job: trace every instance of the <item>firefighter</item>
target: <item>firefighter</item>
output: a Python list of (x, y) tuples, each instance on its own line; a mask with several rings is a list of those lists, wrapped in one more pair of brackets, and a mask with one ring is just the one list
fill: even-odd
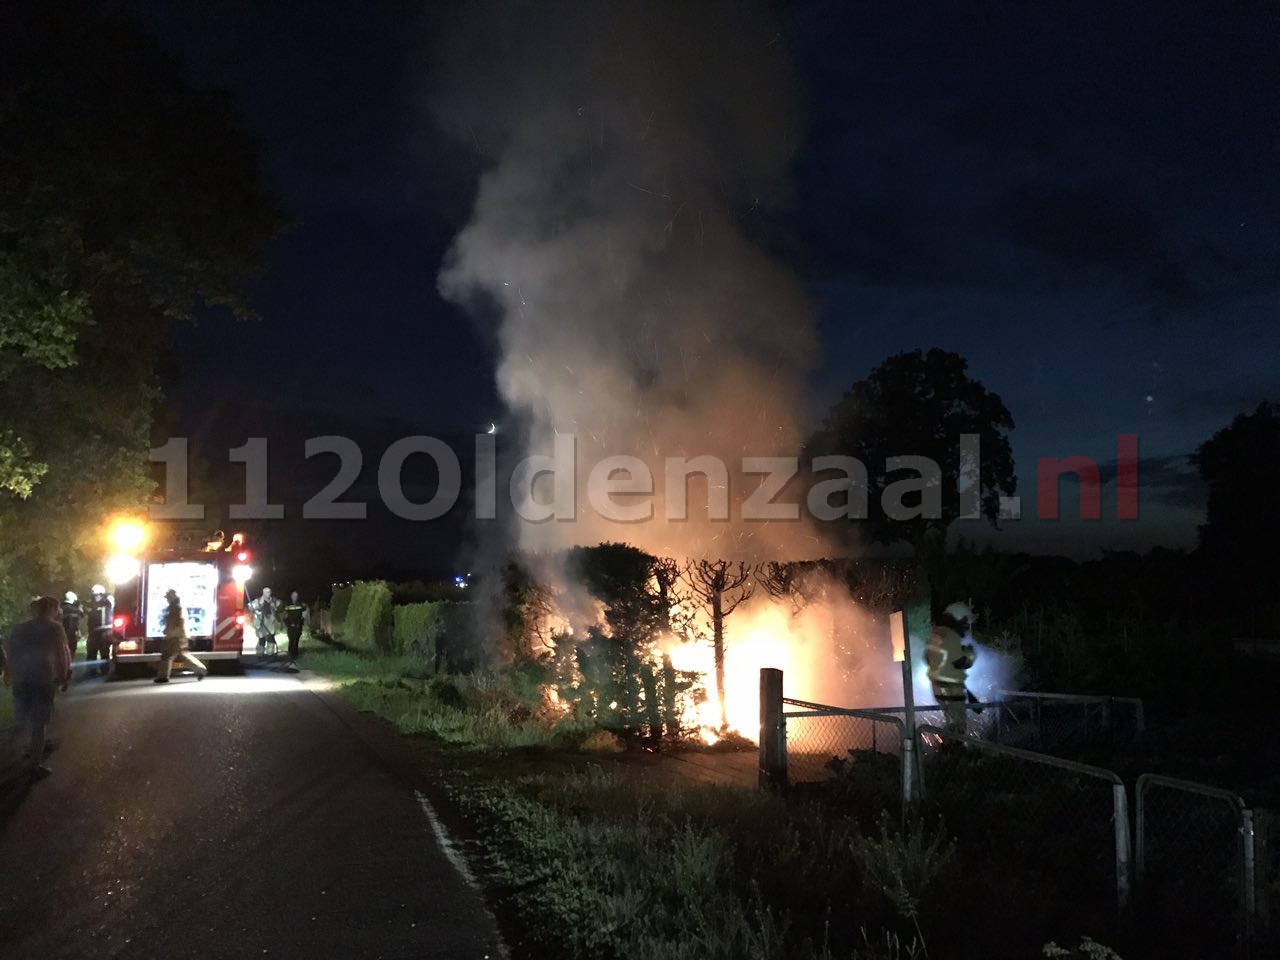
[(90, 663), (97, 662), (96, 672), (105, 675), (108, 671), (112, 642), (114, 599), (101, 584), (95, 584), (91, 591), (91, 598), (87, 612), (89, 622), (86, 644), (86, 662)]
[(259, 597), (248, 605), (253, 615), (254, 628), (258, 638), (257, 651), (258, 656), (262, 656), (269, 650), (274, 655), (277, 649), (275, 637), (278, 630), (277, 614), (280, 606), (279, 602), (273, 595), (270, 587), (264, 587)]
[(162, 657), (159, 674), (154, 678), (155, 683), (168, 683), (174, 661), (184, 661), (197, 674), (197, 680), (203, 680), (208, 673), (207, 667), (189, 651), (184, 612), (178, 595), (175, 590), (171, 589), (164, 594), (168, 605), (163, 615), (164, 635)]
[(291, 592), (289, 602), (282, 607), (281, 618), (288, 636), (288, 655), (290, 661), (295, 661), (298, 655), (300, 639), (308, 617), (308, 611), (306, 605), (301, 604), (299, 600), (299, 594), (296, 590)]
[(66, 636), (71, 659), (74, 661), (79, 640), (80, 625), (85, 613), (76, 593), (72, 591), (66, 591), (61, 607), (60, 617)]
[(968, 604), (956, 602), (949, 605), (933, 628), (925, 653), (928, 674), (935, 699), (943, 707), (946, 728), (961, 735), (967, 732), (967, 703), (975, 700), (966, 687), (967, 674), (976, 659), (976, 651), (971, 638), (971, 626), (975, 618)]

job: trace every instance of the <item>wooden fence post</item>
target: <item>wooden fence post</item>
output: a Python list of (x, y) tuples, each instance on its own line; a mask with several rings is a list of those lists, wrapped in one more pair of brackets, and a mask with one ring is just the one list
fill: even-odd
[(787, 768), (785, 718), (783, 714), (783, 671), (772, 668), (762, 668), (760, 673), (759, 783), (762, 787), (786, 785), (787, 781)]

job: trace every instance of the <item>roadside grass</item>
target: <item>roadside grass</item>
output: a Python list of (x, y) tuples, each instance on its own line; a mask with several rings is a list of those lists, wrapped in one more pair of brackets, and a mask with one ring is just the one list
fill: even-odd
[(405, 734), (430, 734), (449, 744), (487, 750), (508, 750), (533, 747), (611, 751), (617, 749), (616, 738), (548, 710), (546, 705), (522, 696), (506, 678), (497, 674), (436, 675), (430, 665), (414, 655), (379, 656), (332, 649), (308, 650), (305, 667), (330, 680), (357, 709), (377, 714)]
[(412, 656), (376, 656), (319, 645), (315, 642), (304, 645), (304, 659), (300, 661), (308, 669), (327, 678), (339, 687), (356, 682), (374, 682), (393, 681), (403, 677), (426, 677), (432, 675), (424, 663)]
[[(1115, 957), (1089, 940), (1070, 950), (1041, 953), (1044, 915), (1025, 925), (1003, 912), (1000, 904), (1020, 901), (1009, 880), (983, 850), (955, 843), (940, 819), (903, 824), (887, 810), (895, 806), (896, 776), (884, 757), (855, 757), (832, 781), (782, 793), (688, 782), (662, 766), (593, 757), (591, 751), (618, 750), (614, 736), (568, 720), (524, 692), (516, 679), (502, 674), (438, 675), (422, 659), (310, 647), (304, 665), (330, 680), (356, 708), (382, 716), (404, 734), (426, 734), (441, 752), (440, 778), (454, 806), (479, 833), (489, 882), (517, 928), (517, 960), (784, 960), (909, 960), (932, 956)], [(987, 894), (974, 900), (974, 877)], [(1028, 882), (1028, 896), (1044, 892)]]
[(1086, 938), (1067, 948), (1045, 943), (1057, 923), (1039, 915), (1028, 925), (1009, 913), (1019, 877), (988, 871), (976, 882), (982, 854), (955, 840), (942, 819), (913, 819), (905, 825), (869, 793), (821, 790), (787, 793), (663, 780), (626, 765), (604, 766), (597, 762), (576, 770), (514, 774), (491, 766), (478, 777), (474, 768), (448, 781), (451, 798), (480, 830), (499, 891), (512, 904), (529, 939), (521, 956), (575, 960), (914, 960), (925, 957), (1051, 957), (1120, 960), (1114, 952)]
[(900, 923), (890, 900), (865, 884), (868, 849), (879, 842), (863, 837), (855, 818), (753, 789), (650, 782), (629, 771), (592, 768), (559, 776), (536, 775), (457, 788), (455, 799), (483, 827), (500, 883), (508, 889), (538, 948), (533, 955), (651, 960), (816, 960), (837, 957), (911, 956), (909, 948), (892, 955), (868, 951), (886, 929), (892, 942), (907, 945), (891, 928)]

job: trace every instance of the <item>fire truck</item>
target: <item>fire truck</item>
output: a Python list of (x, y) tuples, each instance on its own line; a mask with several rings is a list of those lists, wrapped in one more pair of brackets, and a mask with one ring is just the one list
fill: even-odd
[(127, 583), (116, 583), (113, 627), (112, 674), (120, 675), (131, 665), (161, 660), (167, 592), (174, 589), (182, 603), (190, 648), (202, 661), (240, 661), (247, 618), (245, 610), (245, 584), (252, 574), (249, 564), (251, 556), (242, 533), (226, 538), (220, 531), (215, 534), (173, 531), (159, 544), (151, 545), (141, 552), (133, 568), (137, 575)]

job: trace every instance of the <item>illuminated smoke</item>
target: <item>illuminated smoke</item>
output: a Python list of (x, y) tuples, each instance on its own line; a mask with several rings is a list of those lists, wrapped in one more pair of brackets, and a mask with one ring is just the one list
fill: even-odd
[[(803, 443), (806, 377), (816, 353), (812, 312), (795, 277), (764, 250), (772, 211), (788, 200), (787, 171), (800, 140), (799, 110), (785, 44), (764, 5), (739, 2), (540, 2), (470, 4), (438, 55), (436, 117), (485, 163), (471, 219), (455, 239), (438, 282), (443, 296), (465, 307), (492, 336), (498, 355), (497, 383), (524, 454), (552, 455), (555, 433), (577, 438), (577, 510), (574, 522), (516, 523), (505, 546), (548, 557), (569, 546), (623, 540), (658, 556), (782, 561), (829, 555), (831, 549), (806, 522), (708, 522), (705, 483), (689, 480), (690, 521), (664, 522), (664, 458), (716, 456), (730, 467), (730, 502), (736, 506), (759, 481), (735, 470), (745, 456), (795, 456)], [(884, 618), (846, 600), (829, 600), (795, 612), (760, 594), (729, 619), (727, 659), (730, 725), (754, 734), (759, 667), (781, 667), (792, 695), (848, 706), (888, 706), (902, 703), (900, 666), (891, 661)], [(598, 518), (586, 501), (587, 476), (596, 461), (615, 454), (640, 457), (655, 476), (655, 520), (625, 525)], [(579, 630), (600, 618), (598, 605), (554, 569), (542, 571), (558, 595), (557, 623)], [(681, 667), (710, 671), (710, 647), (668, 644)], [(917, 687), (921, 704), (933, 702), (923, 667), (921, 638)], [(716, 703), (702, 706), (708, 722), (719, 722)], [(977, 674), (994, 662), (984, 650)]]
[[(491, 324), (499, 353), (498, 386), (515, 422), (525, 427), (526, 453), (552, 455), (554, 433), (577, 438), (577, 520), (518, 525), (518, 546), (536, 551), (622, 539), (660, 556), (780, 560), (824, 553), (812, 529), (802, 522), (708, 522), (706, 486), (697, 476), (689, 481), (690, 521), (664, 522), (664, 458), (713, 455), (730, 466), (730, 500), (737, 504), (760, 480), (734, 470), (744, 456), (796, 455), (804, 437), (797, 419), (815, 347), (812, 314), (795, 277), (760, 248), (770, 210), (787, 199), (786, 170), (799, 141), (798, 109), (785, 45), (763, 5), (743, 3), (538, 3), (468, 5), (465, 24), (440, 55), (445, 80), (436, 116), (487, 160), (470, 222), (455, 239), (438, 282), (442, 294)], [(648, 462), (655, 478), (657, 520), (624, 525), (597, 517), (586, 501), (587, 477), (593, 464), (610, 455), (634, 455)]]

